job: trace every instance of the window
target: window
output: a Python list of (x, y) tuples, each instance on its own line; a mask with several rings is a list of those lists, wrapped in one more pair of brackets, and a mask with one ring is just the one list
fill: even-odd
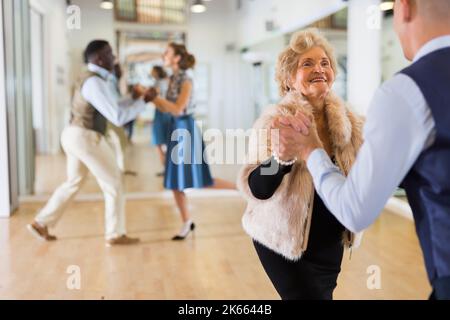
[(183, 24), (186, 22), (187, 8), (187, 0), (115, 0), (115, 12), (116, 20), (121, 21), (133, 22), (147, 24)]

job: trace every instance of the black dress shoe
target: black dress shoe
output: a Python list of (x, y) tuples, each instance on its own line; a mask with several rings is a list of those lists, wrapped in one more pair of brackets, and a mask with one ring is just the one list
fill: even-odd
[[(177, 235), (172, 238), (173, 241), (180, 241), (186, 239), (186, 238), (189, 234), (191, 232), (189, 232), (184, 236)], [(193, 222), (190, 227), (190, 231), (194, 231), (195, 229), (195, 225)]]

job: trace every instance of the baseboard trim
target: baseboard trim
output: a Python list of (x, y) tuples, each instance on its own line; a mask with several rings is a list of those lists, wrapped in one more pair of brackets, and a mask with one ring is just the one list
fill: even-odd
[[(194, 190), (186, 190), (186, 194), (191, 198), (201, 199), (214, 198), (237, 198), (241, 197), (237, 191), (233, 190)], [(395, 197), (391, 197), (386, 204), (385, 209), (393, 213), (406, 218), (412, 221), (413, 219), (412, 211), (408, 203)], [(154, 192), (145, 192), (127, 193), (125, 197), (128, 200), (171, 200), (173, 196), (171, 191)], [(95, 194), (82, 194), (77, 196), (74, 200), (76, 202), (95, 202), (104, 201), (104, 197), (100, 192)], [(49, 199), (51, 195), (33, 195), (31, 196), (23, 196), (19, 198), (20, 203), (46, 203)]]
[[(194, 190), (185, 190), (186, 194), (191, 198), (196, 198), (200, 199), (205, 198), (233, 198), (240, 197), (239, 191), (231, 190), (198, 190), (192, 189)], [(125, 196), (126, 200), (169, 200), (173, 198), (172, 191), (167, 191), (155, 192), (143, 192), (127, 193)], [(30, 196), (23, 196), (19, 197), (20, 203), (46, 203), (49, 199), (51, 195), (32, 195)], [(93, 202), (104, 201), (103, 194), (99, 193), (93, 194), (81, 194), (77, 196), (74, 200), (76, 202)]]

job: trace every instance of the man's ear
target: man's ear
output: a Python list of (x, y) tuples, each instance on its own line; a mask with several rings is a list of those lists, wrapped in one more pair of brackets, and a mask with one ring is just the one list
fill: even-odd
[(396, 1), (400, 1), (401, 5), (402, 15), (402, 20), (404, 20), (406, 22), (410, 22), (412, 19), (412, 7), (414, 4), (412, 3), (416, 0), (398, 0)]

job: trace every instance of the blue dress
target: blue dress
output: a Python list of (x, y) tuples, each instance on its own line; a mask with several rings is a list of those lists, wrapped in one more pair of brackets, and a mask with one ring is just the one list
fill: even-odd
[[(194, 106), (193, 103), (193, 93), (183, 116), (172, 116), (170, 123), (170, 129), (171, 135), (167, 146), (166, 163), (164, 182), (164, 186), (166, 189), (183, 191), (188, 188), (203, 188), (213, 185), (213, 180), (211, 175), (209, 166), (203, 156), (205, 147), (201, 132), (196, 124), (192, 114)], [(167, 96), (167, 100), (175, 103), (180, 93), (182, 84), (186, 81), (192, 81), (183, 70), (178, 73), (171, 76)]]
[[(172, 116), (170, 113), (162, 112), (157, 109), (156, 108), (155, 112), (152, 131), (152, 145), (167, 145), (170, 138), (170, 128)], [(155, 85), (155, 87), (158, 87), (160, 92), (161, 96), (165, 96), (167, 91), (167, 85), (164, 85), (164, 81), (158, 81)]]
[(152, 145), (167, 145), (170, 137), (170, 128), (172, 115), (170, 113), (162, 112), (156, 109), (154, 119), (152, 133)]

